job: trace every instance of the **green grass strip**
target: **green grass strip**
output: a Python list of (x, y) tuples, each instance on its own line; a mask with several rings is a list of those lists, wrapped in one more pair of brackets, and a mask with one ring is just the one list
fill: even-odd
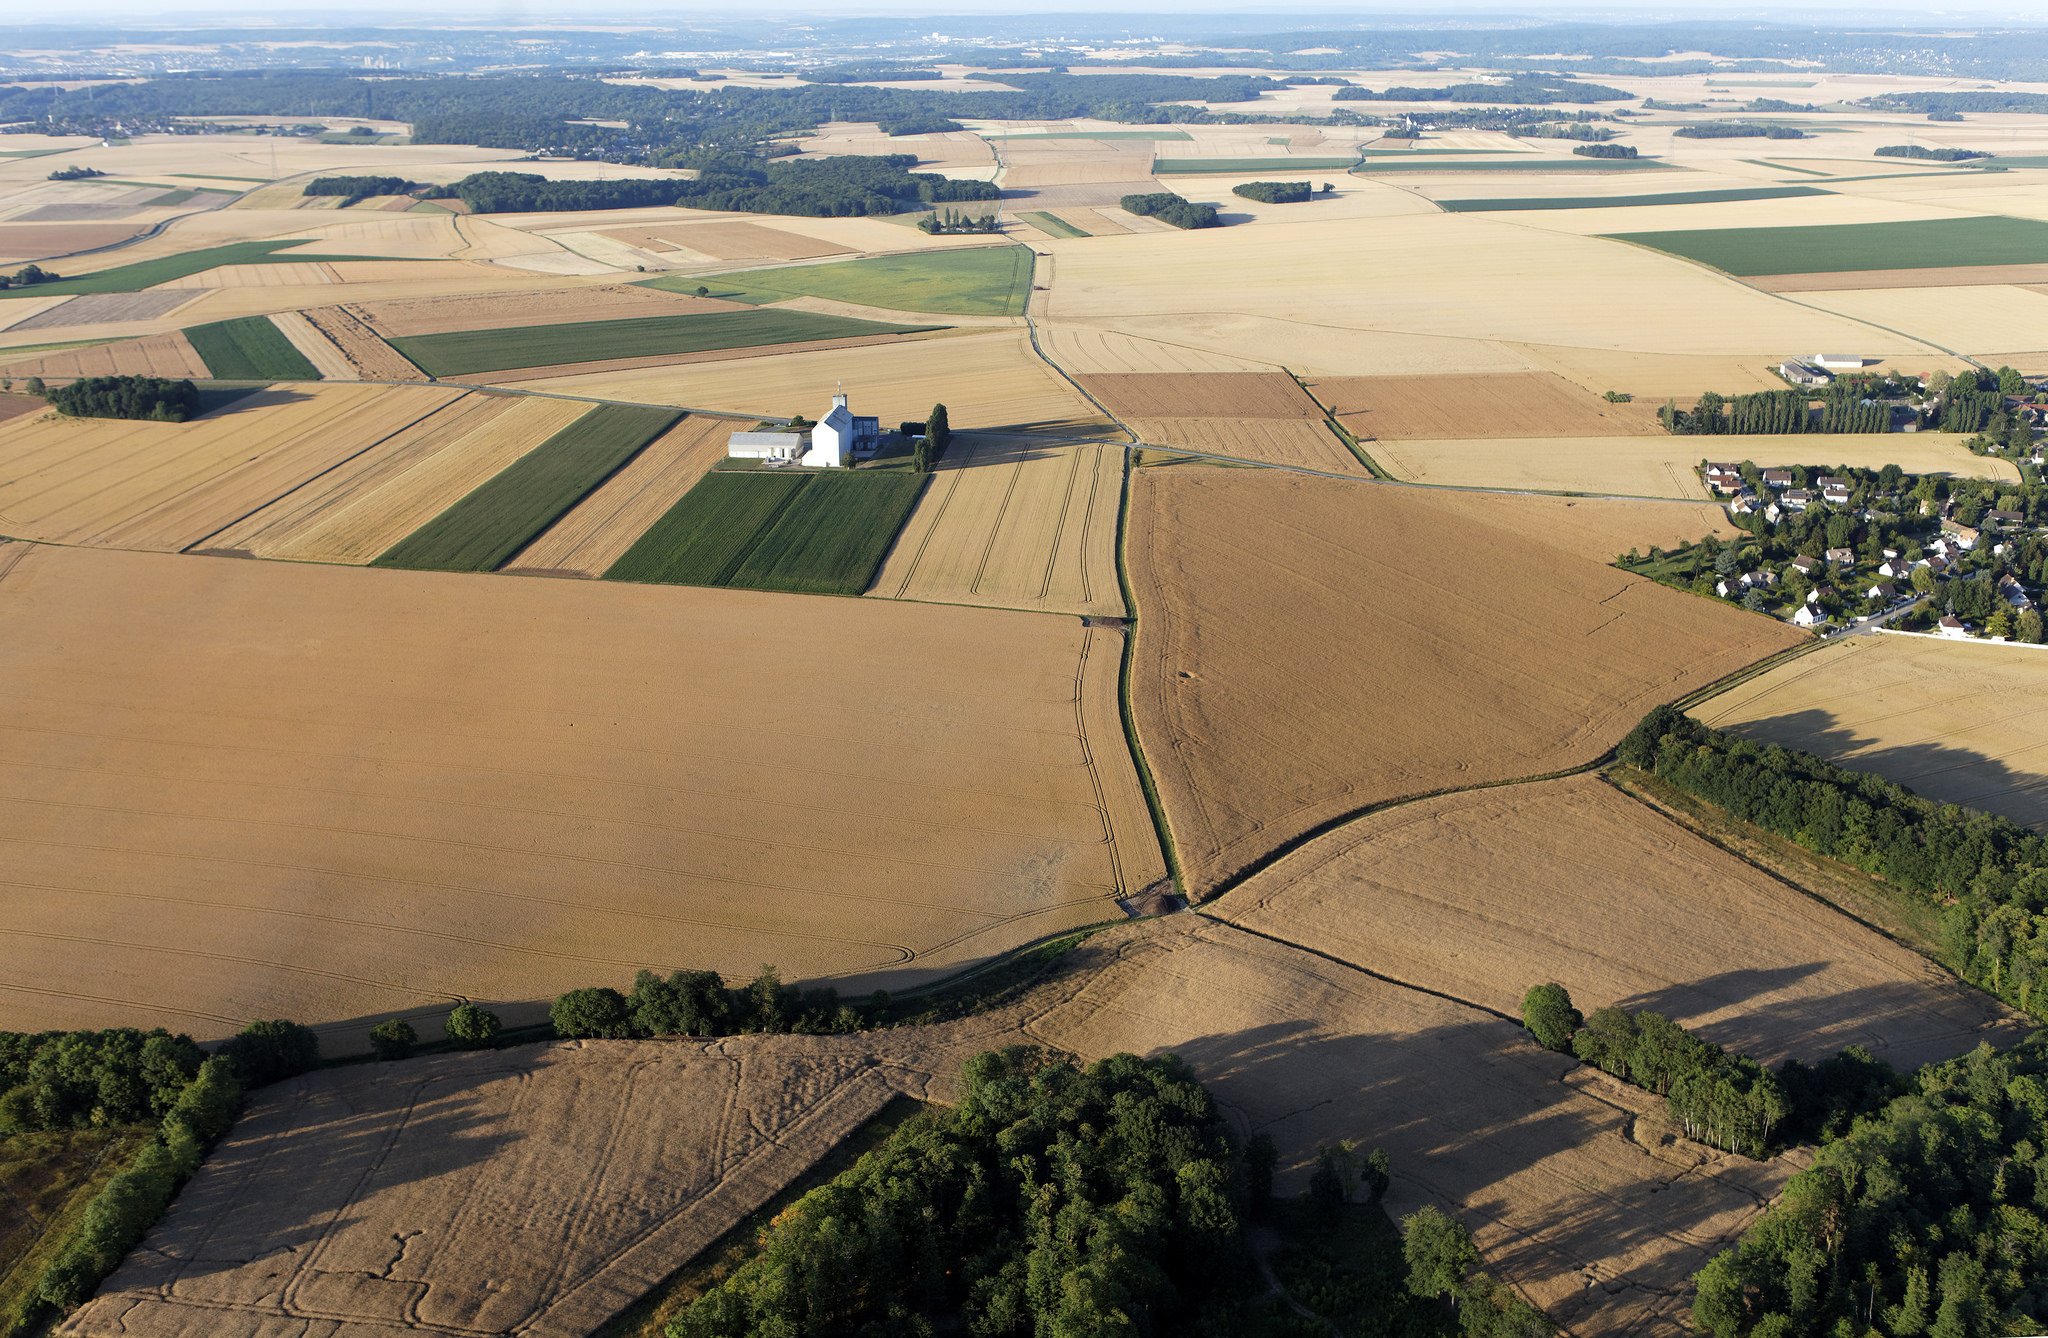
[(1817, 169), (1795, 166), (1788, 163), (1765, 160), (1738, 160), (1749, 165), (1753, 165), (1772, 170), (1790, 172), (1810, 176), (1823, 177), (1830, 176), (1828, 172)]
[(2048, 263), (2048, 222), (2000, 216), (1984, 216), (1883, 223), (1685, 230), (1613, 234), (1612, 239), (1631, 242), (1709, 265), (1735, 276), (1989, 265)]
[(1063, 238), (1084, 237), (1093, 235), (1065, 220), (1045, 211), (1026, 211), (1018, 216), (1054, 236)]
[(509, 369), (875, 335), (912, 333), (941, 327), (894, 325), (810, 312), (773, 310), (707, 313), (412, 336), (389, 341), (431, 377), (456, 376)]
[(502, 565), (601, 484), (682, 416), (676, 410), (604, 404), (583, 416), (504, 469), (374, 561), (374, 566), (434, 570), (491, 571)]
[(1832, 193), (1815, 187), (1794, 185), (1601, 197), (1530, 197), (1436, 201), (1447, 212), (1492, 212), (1538, 210), (1561, 210), (1716, 203), (1826, 195)]
[(1354, 174), (1368, 176), (1408, 172), (1460, 173), (1471, 172), (1520, 173), (1617, 172), (1659, 170), (1672, 170), (1672, 165), (1656, 159), (1605, 159), (1573, 156), (1569, 158), (1526, 158), (1489, 161), (1463, 161), (1453, 162), (1407, 161), (1391, 162), (1386, 158), (1368, 160), (1352, 169)]
[(815, 594), (859, 595), (867, 589), (931, 476), (899, 472), (879, 473), (833, 471), (815, 476), (781, 512), (726, 583), (736, 587)]
[(1357, 160), (1352, 157), (1311, 157), (1268, 156), (1241, 158), (1155, 158), (1151, 168), (1155, 175), (1212, 174), (1229, 174), (1267, 172), (1282, 173), (1297, 171), (1341, 171), (1351, 168)]
[(666, 584), (720, 585), (733, 576), (778, 515), (814, 477), (809, 472), (769, 471), (710, 472), (658, 519), (605, 574), (605, 579)]
[(214, 378), (226, 380), (319, 380), (319, 372), (267, 316), (249, 316), (193, 327), (184, 333)]
[[(241, 242), (153, 259), (50, 282), (0, 290), (0, 299), (24, 297), (135, 292), (223, 266), (260, 263), (332, 263), (376, 258), (302, 253), (276, 254), (305, 244), (302, 240)], [(61, 273), (62, 260), (51, 263)]]
[(1022, 315), (1030, 287), (1030, 251), (1022, 245), (1006, 245), (884, 256), (840, 262), (740, 272), (709, 277), (672, 276), (652, 281), (646, 286), (688, 293), (703, 285), (716, 297), (757, 304), (772, 303), (805, 296), (891, 309), (945, 314)]

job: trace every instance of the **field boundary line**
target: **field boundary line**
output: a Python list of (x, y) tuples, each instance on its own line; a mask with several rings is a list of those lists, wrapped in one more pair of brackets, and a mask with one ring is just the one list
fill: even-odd
[(1282, 368), (1284, 372), (1295, 382), (1305, 396), (1322, 411), (1324, 424), (1335, 434), (1358, 459), (1373, 479), (1392, 479), (1393, 475), (1380, 467), (1363, 448), (1358, 438), (1339, 422), (1333, 410), (1315, 397), (1307, 382), (1290, 368)]
[(1519, 1029), (1523, 1027), (1522, 1019), (1502, 1011), (1456, 995), (1395, 977), (1326, 951), (1217, 916), (1205, 908), (1196, 908), (1192, 913), (1206, 922), (1233, 930), (1331, 963), (1395, 987), (1431, 997), (1481, 1013), (1491, 1018), (1509, 1023)]
[(1140, 612), (1128, 571), (1129, 518), (1134, 466), (1131, 451), (1124, 451), (1115, 547), (1116, 569), (1121, 593), (1127, 612), (1119, 679), (1118, 701), (1127, 747), (1133, 761), (1174, 891), (1185, 901), (1189, 900), (1185, 875), (1176, 846), (1172, 828), (1141, 741), (1136, 721), (1133, 691)]

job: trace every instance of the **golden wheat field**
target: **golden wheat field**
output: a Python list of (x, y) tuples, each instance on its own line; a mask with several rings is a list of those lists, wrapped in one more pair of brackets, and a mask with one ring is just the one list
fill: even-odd
[(1118, 617), (1126, 611), (1116, 572), (1117, 521), (1125, 453), (1107, 445), (1049, 445), (1031, 439), (966, 432), (955, 437), (867, 593), (874, 596)]
[(1953, 433), (1869, 434), (1696, 437), (1660, 435), (1654, 436), (1452, 440), (1376, 440), (1366, 443), (1367, 452), (1392, 475), (1405, 481), (1455, 487), (1529, 488), (1551, 491), (1694, 499), (1707, 495), (1696, 471), (1701, 459), (1749, 460), (1761, 466), (1804, 464), (1844, 465), (1874, 470), (1893, 463), (1908, 471), (2017, 481), (2017, 470), (2010, 460), (1972, 454)]
[(1368, 472), (1358, 455), (1321, 418), (1127, 418), (1126, 425), (1146, 444), (1236, 459), (1364, 477)]
[(1963, 804), (2048, 831), (2048, 707), (2041, 703), (2048, 684), (2048, 654), (2010, 645), (1958, 643), (1897, 634), (1847, 639), (1775, 668), (1698, 705), (1692, 713), (1706, 724), (1811, 753), (1843, 766), (1876, 773), (1939, 802)]
[(323, 1029), (332, 1053), (348, 1053), (379, 1013), (430, 1014), (462, 997), (492, 1001), (523, 1021), (563, 988), (628, 981), (637, 968), (712, 968), (744, 979), (769, 961), (794, 980), (834, 979), (861, 992), (925, 980), (1058, 930), (1118, 916), (1116, 902), (1160, 878), (1162, 861), (1123, 740), (1116, 699), (1120, 633), (1036, 615), (896, 602), (391, 571), (33, 546), (0, 579), (10, 634), (0, 646), (0, 692), (16, 705), (0, 738), (0, 836), (10, 855), (0, 882), (13, 908), (0, 976), (23, 1028), (161, 1024), (216, 1038), (255, 1018), (288, 1015)]
[(1926, 959), (1699, 838), (1595, 776), (1460, 793), (1383, 810), (1319, 838), (1253, 877), (1217, 903), (1213, 914), (1258, 932), (1314, 948), (1382, 976), (1453, 996), (1500, 1015), (1514, 1015), (1528, 986), (1545, 981), (1563, 982), (1586, 1011), (1612, 1004), (1657, 1010), (1718, 1045), (1773, 1065), (1793, 1056), (1813, 1063), (1858, 1044), (1904, 1071), (1965, 1052), (1986, 1039), (2003, 1045), (2021, 1035), (2016, 1017)]
[[(1367, 805), (1449, 787), (1544, 774), (1591, 760), (1612, 745), (1653, 704), (1675, 698), (1801, 638), (1793, 629), (1663, 588), (1547, 543), (1535, 533), (1472, 521), (1453, 526), (1431, 493), (1249, 469), (1140, 469), (1133, 474), (1127, 556), (1139, 617), (1132, 692), (1134, 717), (1191, 888), (1203, 895), (1306, 831)], [(1477, 581), (1460, 570), (1477, 561), (1490, 575)]]
[(1610, 403), (1550, 373), (1501, 373), (1453, 377), (1327, 377), (1308, 382), (1308, 390), (1346, 427), (1360, 437), (1405, 439), (1567, 436), (1625, 436), (1661, 434), (1654, 403)]
[(0, 349), (0, 366), (11, 376), (63, 379), (112, 375), (156, 376), (177, 379), (209, 376), (208, 369), (182, 333), (171, 333), (44, 353), (13, 356)]
[(506, 571), (600, 578), (634, 542), (725, 456), (728, 436), (747, 423), (704, 415), (690, 415), (649, 444), (613, 476), (574, 507), (508, 562)]
[(290, 384), (256, 392), (198, 419), (177, 424), (63, 417), (53, 412), (17, 418), (0, 427), (0, 527), (17, 538), (170, 551), (206, 544), (261, 508), (348, 463), (448, 405), (461, 391), (364, 385)]
[(594, 406), (576, 401), (470, 393), (213, 535), (204, 546), (211, 552), (330, 563), (361, 564), (370, 562), (498, 472), (586, 414)]

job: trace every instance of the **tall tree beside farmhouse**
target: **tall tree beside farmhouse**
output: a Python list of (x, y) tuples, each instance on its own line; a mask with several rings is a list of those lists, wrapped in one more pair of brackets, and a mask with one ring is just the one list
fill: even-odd
[(927, 423), (926, 434), (931, 460), (935, 462), (943, 456), (950, 440), (950, 431), (947, 408), (942, 402), (933, 407)]

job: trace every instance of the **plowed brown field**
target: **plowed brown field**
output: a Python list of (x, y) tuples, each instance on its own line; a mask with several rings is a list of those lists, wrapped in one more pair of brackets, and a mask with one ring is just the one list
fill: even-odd
[(1118, 616), (1126, 612), (1116, 573), (1115, 547), (1124, 452), (1113, 446), (1050, 446), (1025, 438), (965, 432), (957, 436), (880, 570), (869, 594), (941, 602)]
[(1612, 404), (1550, 373), (1525, 372), (1486, 375), (1323, 378), (1310, 382), (1309, 390), (1357, 436), (1394, 439), (1636, 435), (1662, 435), (1654, 403)]
[(491, 477), (590, 410), (589, 404), (542, 398), (514, 398), (477, 394), (455, 403), (357, 457), (347, 467), (331, 471), (208, 540), (207, 549), (219, 552), (248, 552), (266, 557), (349, 564), (366, 564)]
[(743, 309), (739, 304), (623, 284), (610, 284), (570, 288), (388, 301), (355, 305), (347, 308), (386, 337), (578, 323), (703, 311)]
[(1965, 1052), (1984, 1039), (2003, 1045), (2020, 1035), (2015, 1016), (1924, 958), (1722, 851), (1594, 776), (1449, 795), (1376, 813), (1321, 837), (1251, 879), (1217, 903), (1214, 914), (1245, 927), (1323, 952), (1382, 975), (1513, 1016), (1529, 984), (1561, 981), (1586, 1010), (1612, 1003), (1656, 1009), (1718, 1044), (1774, 1065), (1792, 1056), (1812, 1062), (1859, 1044), (1904, 1071)]
[(11, 262), (43, 260), (117, 244), (146, 230), (146, 223), (47, 224), (0, 224), (0, 259)]
[(61, 417), (53, 412), (0, 425), (0, 527), (14, 536), (70, 543), (172, 551), (208, 542), (226, 528), (429, 416), (462, 393), (445, 389), (313, 384), (260, 391), (206, 417), (180, 424)]
[(748, 222), (729, 222), (667, 226), (637, 230), (650, 240), (658, 238), (716, 260), (803, 259), (851, 253), (851, 248), (799, 233)]
[(1800, 639), (1802, 633), (1629, 576), (1519, 530), (1459, 519), (1425, 492), (1244, 469), (1145, 469), (1134, 474), (1127, 554), (1140, 617), (1133, 690), (1136, 720), (1192, 891), (1200, 896), (1317, 825), (1376, 802), (1487, 781), (1547, 773), (1595, 759), (1657, 702), (1672, 699)]
[(625, 467), (581, 502), (508, 563), (506, 571), (601, 577), (654, 521), (658, 519), (726, 455), (727, 437), (749, 423), (704, 415), (689, 415), (633, 458)]
[(16, 1029), (160, 1024), (218, 1038), (253, 1018), (289, 1015), (323, 1029), (336, 1053), (360, 1046), (364, 1022), (391, 1011), (425, 1014), (469, 996), (528, 1021), (561, 989), (688, 965), (748, 978), (765, 960), (799, 981), (833, 977), (857, 992), (924, 981), (1052, 932), (1108, 918), (1162, 870), (1117, 713), (1118, 632), (1037, 615), (906, 603), (601, 583), (506, 579), (36, 546), (1, 579), (0, 695), (12, 704), (0, 741), (0, 879), (13, 907), (0, 949), (0, 987)]
[(1077, 379), (1118, 418), (1322, 418), (1320, 409), (1287, 373), (1136, 373), (1083, 375)]
[(281, 1338), (321, 1330), (369, 1337), (430, 1332), (583, 1338), (713, 1242), (899, 1095), (942, 1093), (972, 1048), (922, 1031), (872, 1037), (745, 1037), (706, 1042), (579, 1043), (440, 1056), (410, 1063), (329, 1070), (265, 1092), (186, 1189), (161, 1227), (62, 1332), (163, 1338)]
[(1146, 444), (1183, 448), (1200, 453), (1363, 476), (1368, 472), (1355, 453), (1319, 418), (1129, 418), (1124, 421)]

